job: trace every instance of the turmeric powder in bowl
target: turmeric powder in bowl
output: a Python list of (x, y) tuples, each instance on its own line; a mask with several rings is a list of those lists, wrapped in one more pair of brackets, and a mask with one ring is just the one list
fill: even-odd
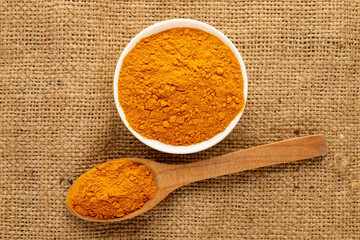
[(157, 187), (150, 170), (144, 165), (135, 163), (126, 159), (122, 159), (106, 163), (90, 170), (77, 179), (72, 186), (68, 194), (67, 201), (68, 206), (79, 214), (85, 216), (90, 216), (96, 219), (107, 219), (111, 218), (122, 217), (140, 208), (149, 200), (153, 199), (157, 193)]
[(174, 28), (141, 39), (125, 57), (122, 64), (118, 80), (118, 96), (120, 105), (123, 110), (129, 126), (143, 137), (157, 140), (163, 143), (175, 146), (185, 146), (199, 143), (212, 138), (219, 133), (224, 131), (233, 119), (241, 112), (245, 105), (244, 88), (244, 82), (239, 62), (230, 48), (214, 35), (199, 29), (191, 28)]

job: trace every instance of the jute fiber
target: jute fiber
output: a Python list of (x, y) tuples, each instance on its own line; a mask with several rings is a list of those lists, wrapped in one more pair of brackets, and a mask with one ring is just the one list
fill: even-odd
[[(0, 239), (360, 239), (360, 129), (359, 125), (360, 105), (360, 4), (359, 0), (345, 1), (186, 1), (15, 1), (0, 1), (0, 208)], [(239, 50), (245, 62), (249, 78), (249, 98), (242, 119), (230, 135), (216, 146), (199, 153), (187, 155), (172, 155), (162, 153), (147, 147), (132, 136), (121, 121), (113, 100), (113, 75), (118, 58), (128, 42), (142, 29), (159, 21), (174, 18), (188, 18), (202, 21), (216, 27), (230, 38)], [(111, 224), (89, 223), (73, 217), (66, 208), (64, 202), (68, 189), (76, 178), (94, 166), (112, 159), (127, 157), (143, 157), (166, 163), (188, 163), (246, 148), (295, 137), (320, 133), (326, 134), (329, 150), (328, 156), (241, 173), (195, 183), (177, 190), (150, 212), (129, 221)]]

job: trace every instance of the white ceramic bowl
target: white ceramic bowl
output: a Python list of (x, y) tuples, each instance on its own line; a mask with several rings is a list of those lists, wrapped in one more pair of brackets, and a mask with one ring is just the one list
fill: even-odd
[(144, 138), (130, 127), (126, 119), (124, 112), (119, 103), (118, 94), (118, 80), (122, 64), (124, 58), (135, 45), (143, 38), (169, 29), (183, 27), (199, 29), (214, 35), (223, 41), (233, 52), (240, 64), (244, 83), (244, 87), (243, 91), (246, 105), (246, 103), (248, 88), (248, 83), (245, 65), (238, 51), (231, 41), (222, 33), (218, 30), (211, 26), (202, 22), (186, 19), (174, 19), (157, 23), (148, 27), (135, 36), (126, 47), (122, 53), (116, 67), (114, 79), (114, 94), (116, 106), (122, 120), (131, 133), (143, 143), (153, 148), (163, 152), (177, 154), (185, 154), (198, 152), (206, 149), (216, 144), (226, 137), (230, 133), (237, 123), (242, 115), (245, 105), (242, 111), (236, 116), (223, 132), (220, 133), (208, 140), (203, 142), (187, 146), (176, 146), (168, 145), (156, 140)]

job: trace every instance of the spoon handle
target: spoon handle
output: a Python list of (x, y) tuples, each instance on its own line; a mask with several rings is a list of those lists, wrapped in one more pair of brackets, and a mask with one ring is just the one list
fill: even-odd
[(321, 156), (325, 156), (327, 152), (326, 140), (324, 135), (312, 135), (278, 142), (255, 147), (249, 149), (241, 150), (220, 156), (215, 157), (208, 160), (187, 164), (178, 165), (169, 172), (169, 177), (175, 186), (179, 187), (190, 183), (206, 179), (263, 167), (284, 163)]

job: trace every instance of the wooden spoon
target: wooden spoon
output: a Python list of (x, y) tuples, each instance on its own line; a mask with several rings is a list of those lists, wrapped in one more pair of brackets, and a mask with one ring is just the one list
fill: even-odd
[(324, 135), (312, 135), (278, 142), (246, 149), (215, 157), (208, 160), (186, 164), (173, 165), (160, 163), (145, 159), (135, 158), (130, 158), (133, 162), (146, 165), (153, 173), (155, 182), (157, 185), (158, 191), (155, 198), (145, 203), (143, 207), (121, 218), (105, 219), (98, 219), (88, 216), (83, 216), (74, 211), (69, 205), (67, 200), (67, 206), (74, 215), (85, 220), (97, 222), (118, 222), (132, 218), (148, 211), (155, 206), (169, 194), (180, 187), (194, 182), (225, 175), (268, 166), (284, 163), (321, 156), (325, 156), (327, 152), (326, 140)]

